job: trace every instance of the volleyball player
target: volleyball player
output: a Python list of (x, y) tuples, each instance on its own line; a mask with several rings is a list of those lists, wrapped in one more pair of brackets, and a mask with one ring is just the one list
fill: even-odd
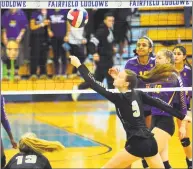
[[(10, 125), (7, 117), (6, 114), (4, 106), (5, 104), (4, 98), (5, 97), (1, 96), (1, 122), (9, 137), (11, 143), (13, 147), (14, 148), (16, 149), (17, 148), (17, 144), (14, 139), (12, 134)], [(1, 139), (1, 168), (3, 168), (5, 166), (6, 162), (6, 157), (4, 151), (4, 149), (3, 144)]]
[[(153, 106), (151, 110), (152, 114), (152, 131), (158, 144), (158, 150), (160, 154), (165, 167), (165, 169), (171, 169), (171, 165), (169, 163), (168, 150), (168, 146), (170, 138), (172, 137), (175, 131), (174, 119), (173, 118), (167, 111), (162, 111), (154, 107)], [(163, 100), (169, 104), (172, 105), (174, 104), (175, 100), (179, 100), (179, 107), (180, 111), (182, 114), (186, 114), (187, 112), (185, 93), (184, 91), (176, 92), (177, 91), (171, 92), (166, 92), (153, 92), (152, 95), (153, 97), (157, 97)], [(176, 87), (183, 87), (183, 83), (181, 78), (180, 77), (177, 73), (173, 73), (169, 78), (165, 78), (163, 82), (160, 80), (156, 82), (151, 84), (150, 87), (155, 88), (164, 88), (171, 87), (169, 88)], [(159, 65), (172, 64), (174, 68), (174, 55), (172, 51), (167, 50), (163, 49), (163, 50), (158, 51), (156, 55), (156, 65)], [(184, 131), (181, 131), (182, 136)]]
[[(148, 73), (155, 65), (155, 57), (153, 57), (153, 52), (152, 54), (153, 48), (153, 42), (149, 37), (145, 36), (139, 38), (136, 45), (136, 50), (135, 48), (134, 52), (136, 56), (128, 60), (125, 66), (125, 69), (129, 69), (133, 71), (138, 75), (144, 75)], [(151, 126), (151, 107), (147, 105), (144, 105), (144, 113), (146, 118), (145, 119), (147, 127), (150, 128)], [(140, 88), (148, 87), (148, 84), (144, 83), (146, 82), (142, 82), (137, 86)], [(146, 168), (147, 166), (146, 162), (143, 159), (142, 161), (143, 167)], [(109, 70), (112, 70), (117, 68), (113, 68)]]
[[(176, 70), (180, 73), (184, 86), (185, 87), (191, 87), (192, 85), (192, 72), (191, 68), (186, 65), (185, 66), (186, 54), (186, 49), (182, 46), (176, 46), (173, 50), (175, 58), (175, 66)], [(192, 145), (190, 141), (191, 133), (191, 125), (187, 124), (181, 124), (181, 121), (176, 120), (179, 128), (179, 131), (184, 130), (186, 130), (186, 134), (185, 132), (184, 135), (179, 135), (179, 137), (185, 153), (186, 155), (186, 160), (188, 168), (192, 168)], [(192, 96), (193, 95), (189, 92), (188, 91), (186, 96), (187, 100), (187, 108), (190, 109), (190, 99)], [(177, 99), (176, 102), (175, 107), (179, 107), (179, 103)]]
[[(151, 108), (153, 120), (152, 118), (152, 127), (153, 131), (152, 131), (155, 135), (156, 140), (158, 144), (158, 151), (159, 151), (166, 169), (170, 169), (171, 167), (168, 160), (168, 144), (169, 140), (174, 133), (175, 129), (175, 127), (173, 117), (171, 117), (168, 113), (164, 112), (161, 111), (155, 108)], [(180, 102), (178, 107), (184, 114), (187, 112), (186, 105), (185, 92), (183, 91), (177, 93), (175, 92), (169, 92), (165, 91), (167, 92), (160, 92), (162, 93), (156, 92), (152, 93), (153, 96), (161, 99), (167, 102), (172, 105), (176, 101), (174, 100), (179, 100)], [(173, 74), (169, 79), (167, 78), (163, 81), (160, 80), (153, 83), (148, 85), (153, 88), (172, 87), (183, 87), (183, 84), (181, 79), (177, 74)], [(156, 58), (156, 65), (169, 64), (169, 63), (173, 65), (174, 65), (174, 55), (171, 51), (165, 50), (161, 50), (157, 53)], [(148, 167), (147, 163), (143, 159), (143, 167), (146, 168)], [(182, 129), (180, 134), (184, 134), (182, 132), (184, 132)], [(111, 70), (109, 71), (113, 71), (115, 70)], [(118, 73), (117, 71), (116, 74)]]
[(59, 143), (60, 142), (48, 141), (37, 138), (35, 134), (33, 133), (25, 133), (21, 138), (19, 142), (19, 150), (20, 152), (13, 156), (8, 163), (5, 168), (6, 169), (50, 169), (52, 168), (49, 161), (42, 153), (47, 152), (52, 152), (62, 150), (64, 149), (64, 146)]
[[(155, 59), (156, 58), (152, 57), (153, 45), (153, 41), (149, 38), (145, 36), (144, 36), (140, 38), (139, 38), (136, 45), (136, 49), (135, 52), (137, 56), (128, 60), (125, 66), (125, 69), (129, 69), (133, 71), (138, 75), (144, 75), (155, 66)], [(150, 129), (151, 123), (151, 107), (146, 105), (144, 108), (144, 111), (146, 119), (146, 124)], [(146, 84), (144, 83), (141, 84), (140, 83), (138, 87), (146, 87)]]
[[(158, 153), (158, 147), (153, 135), (150, 131), (146, 126), (143, 107), (143, 103), (155, 106), (174, 115), (180, 119), (189, 119), (191, 122), (191, 118), (181, 113), (177, 110), (175, 110), (170, 106), (161, 100), (159, 99), (153, 98), (146, 94), (141, 91), (133, 91), (137, 84), (137, 77), (147, 81), (156, 81), (160, 79), (164, 78), (170, 75), (175, 71), (173, 67), (168, 65), (164, 65), (158, 66), (149, 72), (147, 76), (143, 75), (136, 75), (133, 71), (127, 70), (121, 71), (115, 79), (113, 85), (119, 89), (120, 93), (115, 93), (110, 91), (104, 87), (102, 83), (95, 80), (94, 76), (90, 73), (86, 67), (80, 63), (79, 59), (75, 56), (70, 56), (71, 64), (77, 68), (80, 72), (84, 79), (89, 85), (89, 87), (96, 91), (102, 95), (115, 104), (117, 112), (117, 114), (121, 121), (126, 132), (127, 137), (127, 141), (125, 145), (125, 149), (120, 152), (113, 157), (107, 164), (105, 164), (104, 168), (125, 168), (135, 161), (140, 157), (144, 157), (152, 168), (164, 168), (163, 164), (160, 157)], [(128, 92), (128, 89), (131, 89), (131, 92)]]

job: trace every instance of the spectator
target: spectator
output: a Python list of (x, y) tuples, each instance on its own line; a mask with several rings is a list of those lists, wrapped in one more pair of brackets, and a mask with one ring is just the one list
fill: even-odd
[[(68, 42), (69, 38), (69, 31), (70, 25), (67, 21), (67, 16), (68, 10), (66, 9), (52, 9), (48, 11), (48, 18), (50, 21), (50, 25), (48, 29), (48, 34), (51, 39), (51, 43), (53, 50), (54, 57), (55, 71), (56, 76), (53, 77), (56, 78), (60, 78), (60, 74), (64, 75), (66, 71), (67, 61), (66, 52), (62, 46), (64, 42)], [(61, 56), (62, 66), (62, 72), (59, 72), (59, 59)]]
[[(97, 81), (101, 82), (105, 79), (103, 78), (107, 78), (108, 88), (112, 89), (113, 88), (114, 88), (113, 84), (113, 80), (111, 76), (108, 74), (108, 70), (113, 66), (113, 46), (114, 38), (113, 34), (112, 29), (114, 22), (114, 17), (112, 13), (107, 13), (106, 15), (105, 13), (104, 21), (96, 32), (95, 36), (90, 40), (89, 49), (90, 52), (89, 53), (93, 55), (93, 58), (96, 64), (96, 68), (95, 73), (94, 75)], [(78, 86), (78, 89), (84, 89), (89, 88), (89, 87), (88, 83), (84, 82)], [(79, 95), (78, 93), (72, 95), (73, 100), (77, 100)], [(73, 87), (76, 88), (76, 87), (77, 86)]]
[(48, 51), (49, 47), (48, 42), (48, 35), (47, 28), (48, 30), (49, 21), (47, 17), (47, 9), (40, 9), (42, 10), (37, 10), (32, 13), (30, 22), (31, 36), (31, 63), (30, 61), (31, 69), (31, 75), (30, 79), (32, 80), (36, 80), (37, 78), (37, 67), (40, 66), (40, 79), (47, 79), (46, 70), (46, 64)]
[[(23, 10), (19, 9), (13, 9), (6, 10), (2, 16), (2, 25), (3, 29), (2, 34), (2, 41), (4, 45), (5, 49), (7, 45), (9, 40), (15, 40), (18, 44), (19, 42), (19, 49), (20, 49), (18, 58), (15, 65), (15, 79), (19, 79), (18, 72), (19, 66), (23, 64), (25, 59), (24, 58), (24, 46), (23, 48), (24, 43), (23, 39), (28, 25), (28, 21), (26, 16)], [(7, 57), (5, 57), (4, 62), (5, 63), (7, 64), (8, 74), (7, 78), (9, 78), (10, 74), (10, 70), (11, 68), (10, 63), (10, 59)]]
[[(82, 64), (85, 60), (86, 58), (86, 53), (85, 49), (86, 51), (85, 45), (87, 42), (87, 40), (84, 35), (84, 27), (78, 28), (71, 27), (71, 30), (69, 36), (70, 52), (71, 55), (74, 55), (77, 56), (80, 60)], [(74, 74), (77, 73), (77, 69), (75, 67), (73, 71)]]

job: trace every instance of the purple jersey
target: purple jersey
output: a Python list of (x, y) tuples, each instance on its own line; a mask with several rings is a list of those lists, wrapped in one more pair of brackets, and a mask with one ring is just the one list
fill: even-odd
[(28, 25), (28, 21), (26, 16), (24, 12), (22, 11), (24, 10), (18, 9), (16, 13), (12, 14), (10, 11), (10, 10), (5, 11), (4, 14), (3, 13), (1, 20), (2, 18), (2, 26), (6, 31), (8, 40), (9, 39), (15, 39), (17, 38), (19, 34), (22, 29), (26, 29)]
[(138, 61), (138, 57), (134, 57), (134, 58), (129, 59), (126, 64), (125, 67), (125, 69), (129, 69), (133, 71), (138, 75), (142, 75), (145, 74), (152, 69), (155, 65), (155, 58), (151, 57), (150, 56), (148, 63), (145, 65), (140, 64), (139, 59)]
[(62, 38), (66, 35), (67, 25), (67, 18), (68, 10), (66, 9), (57, 10), (53, 9), (49, 9), (51, 10), (48, 10), (48, 19), (50, 20), (51, 24), (51, 29), (53, 32), (55, 37), (62, 37)]
[[(173, 103), (175, 103), (175, 100), (179, 100), (179, 107), (182, 114), (186, 114), (187, 112), (186, 99), (185, 92), (183, 91), (178, 92), (178, 91), (176, 92), (153, 92), (152, 95), (154, 97), (159, 98), (172, 106), (173, 106)], [(173, 74), (173, 77), (175, 78), (170, 78), (166, 80), (168, 81), (162, 81), (154, 83), (153, 83), (149, 86), (152, 88), (168, 88), (179, 87), (183, 87), (183, 83), (181, 77), (176, 75), (177, 74)], [(152, 110), (152, 115), (156, 115), (171, 116), (171, 115), (166, 112), (161, 111), (161, 110), (154, 107), (152, 107), (151, 112)]]
[(11, 130), (8, 119), (7, 118), (4, 106), (5, 105), (5, 101), (3, 96), (1, 96), (1, 122), (4, 128), (7, 132), (11, 131)]
[[(134, 58), (129, 59), (126, 64), (125, 67), (125, 69), (129, 69), (133, 71), (138, 75), (142, 75), (145, 74), (152, 69), (155, 65), (155, 58), (151, 57), (150, 56), (148, 63), (145, 65), (140, 64), (139, 59), (138, 61), (138, 57), (134, 57)], [(138, 85), (139, 88), (143, 88), (148, 87), (145, 82), (140, 81), (140, 83)], [(151, 107), (146, 105), (144, 107), (145, 112), (146, 111), (150, 111), (151, 109)]]

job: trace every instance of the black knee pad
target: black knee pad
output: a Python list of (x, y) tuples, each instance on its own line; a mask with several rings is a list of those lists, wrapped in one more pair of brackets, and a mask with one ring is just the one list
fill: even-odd
[(188, 147), (190, 144), (190, 139), (188, 138), (183, 138), (181, 141), (182, 146), (184, 147)]
[(1, 157), (1, 168), (3, 168), (4, 167), (6, 163), (6, 159), (5, 155)]

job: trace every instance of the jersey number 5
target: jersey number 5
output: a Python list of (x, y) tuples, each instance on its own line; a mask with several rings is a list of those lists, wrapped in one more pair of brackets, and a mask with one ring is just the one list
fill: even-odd
[(132, 105), (133, 117), (139, 117), (140, 115), (140, 110), (138, 104), (136, 100), (135, 99), (132, 103)]
[[(37, 156), (35, 155), (29, 155), (25, 157), (25, 163), (28, 163), (35, 164), (37, 160)], [(17, 161), (17, 165), (18, 165), (22, 164), (23, 160), (23, 156), (19, 156), (15, 158), (18, 160)]]

